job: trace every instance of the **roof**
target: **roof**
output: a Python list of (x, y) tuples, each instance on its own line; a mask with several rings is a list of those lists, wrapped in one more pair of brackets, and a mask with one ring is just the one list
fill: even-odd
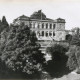
[(38, 11), (33, 13), (30, 17), (30, 19), (35, 19), (48, 20), (52, 20), (52, 19), (47, 18), (45, 14), (40, 10), (38, 10)]
[(58, 17), (55, 21), (62, 23), (60, 22), (65, 23), (65, 19), (59, 18)]
[(22, 15), (17, 18), (14, 20), (30, 20), (30, 18), (28, 16)]
[(65, 19), (59, 18), (56, 19), (59, 20), (63, 20)]
[(14, 20), (13, 22), (16, 22), (17, 20), (30, 21), (28, 20), (35, 21), (45, 21), (56, 22), (65, 23), (65, 19), (59, 18), (55, 20), (45, 17), (47, 16), (40, 10), (39, 10), (35, 12), (29, 17), (25, 15), (22, 15), (15, 19)]

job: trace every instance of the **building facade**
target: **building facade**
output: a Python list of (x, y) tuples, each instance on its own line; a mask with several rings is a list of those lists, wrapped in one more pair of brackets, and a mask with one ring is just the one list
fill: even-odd
[(52, 19), (47, 18), (45, 14), (40, 10), (36, 12), (35, 12), (29, 17), (28, 17), (24, 15), (21, 16), (15, 19), (13, 22), (14, 25), (20, 25), (21, 23), (25, 23), (24, 24), (29, 26), (31, 30), (35, 32), (38, 39), (39, 40), (54, 40), (58, 41), (65, 40), (66, 39), (66, 35), (70, 33), (69, 32), (65, 30), (65, 19), (59, 18), (54, 20)]

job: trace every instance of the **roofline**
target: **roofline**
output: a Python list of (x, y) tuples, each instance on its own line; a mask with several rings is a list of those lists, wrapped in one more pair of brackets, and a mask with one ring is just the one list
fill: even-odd
[(50, 21), (54, 22), (54, 20), (47, 20), (35, 19), (30, 19), (30, 21), (39, 21), (43, 22), (47, 21), (50, 22), (48, 21), (52, 22)]

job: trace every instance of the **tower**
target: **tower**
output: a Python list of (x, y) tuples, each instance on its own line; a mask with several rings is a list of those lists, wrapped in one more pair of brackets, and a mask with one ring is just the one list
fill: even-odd
[(61, 31), (65, 30), (65, 20), (60, 18), (59, 18), (57, 19), (56, 20), (56, 30), (59, 31), (57, 30)]
[(65, 40), (65, 33), (66, 35), (65, 30), (65, 20), (61, 18), (59, 18), (55, 20), (56, 24), (55, 35), (55, 40), (59, 41), (64, 40)]

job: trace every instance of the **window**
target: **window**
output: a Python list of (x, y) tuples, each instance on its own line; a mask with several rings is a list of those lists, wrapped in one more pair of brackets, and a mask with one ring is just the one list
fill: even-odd
[(37, 33), (40, 37), (40, 31), (37, 31)]
[(48, 22), (46, 25), (46, 30), (48, 27)]
[(53, 24), (53, 28), (54, 30), (56, 25), (54, 24)]
[(44, 31), (42, 31), (42, 36), (44, 36)]
[(48, 32), (46, 32), (46, 37), (48, 37)]
[(55, 36), (55, 33), (53, 31), (53, 36)]
[(52, 24), (50, 24), (50, 29), (52, 29)]
[(42, 30), (44, 27), (44, 23), (42, 23)]
[(38, 28), (40, 28), (40, 25), (38, 23)]
[(49, 36), (52, 36), (52, 32), (49, 32)]
[(35, 23), (33, 23), (33, 28), (35, 28)]

